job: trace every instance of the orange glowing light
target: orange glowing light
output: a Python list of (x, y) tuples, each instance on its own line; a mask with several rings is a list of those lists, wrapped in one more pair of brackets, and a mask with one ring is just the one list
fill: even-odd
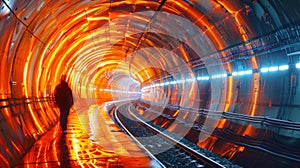
[[(31, 89), (31, 88), (29, 89), (28, 87), (27, 78), (31, 76), (29, 70), (29, 66), (31, 59), (32, 55), (32, 51), (31, 53), (30, 51), (27, 57), (27, 60), (24, 67), (23, 78), (24, 83), (25, 97), (29, 97), (29, 95), (28, 91), (32, 90)], [(29, 111), (39, 130), (43, 130), (41, 124), (38, 119), (38, 116), (35, 115), (37, 115), (31, 106), (33, 105), (31, 104), (29, 104), (28, 107), (29, 107)]]
[(25, 93), (25, 97), (29, 97), (28, 94), (28, 89), (27, 82), (25, 81), (29, 81), (27, 79), (28, 75), (29, 77), (28, 72), (29, 60), (30, 60), (32, 53), (33, 52), (30, 52), (27, 57), (27, 58), (24, 68), (23, 77), (24, 85)]
[(204, 14), (202, 14), (198, 11), (195, 9), (189, 7), (189, 4), (186, 3), (182, 1), (171, 0), (166, 2), (171, 4), (170, 5), (172, 4), (173, 7), (183, 12), (185, 16), (186, 15), (189, 16), (189, 19), (194, 21), (194, 24), (198, 26), (198, 27), (202, 29), (205, 27), (206, 29), (203, 33), (210, 37), (210, 39), (215, 45), (217, 49), (222, 49), (225, 47), (224, 43), (220, 37), (220, 33), (219, 35), (218, 31), (214, 31), (214, 25), (210, 23), (209, 23), (208, 19), (206, 19)]
[(176, 110), (176, 111), (173, 115), (173, 117), (175, 117), (179, 114), (180, 110)]
[[(2, 155), (4, 154), (0, 153), (0, 157), (1, 161), (5, 162), (1, 164), (6, 165), (10, 165), (10, 164), (7, 158), (5, 158), (7, 157)], [(2, 145), (2, 144), (1, 143), (1, 145)]]
[(229, 84), (228, 88), (228, 92), (226, 100), (226, 104), (224, 110), (226, 112), (228, 112), (231, 105), (232, 94), (233, 82), (233, 78), (234, 77), (230, 76), (228, 78), (228, 84)]
[(186, 112), (183, 117), (183, 119), (187, 119), (186, 118), (189, 114), (189, 112)]
[[(252, 66), (254, 69), (258, 69), (257, 60), (256, 62), (256, 57), (252, 57), (251, 60)], [(253, 51), (252, 52), (253, 54)]]
[[(226, 103), (224, 108), (224, 112), (228, 112), (232, 102), (231, 103), (232, 99), (232, 97), (233, 79), (231, 75), (229, 78), (228, 76), (229, 81), (228, 79), (228, 84), (229, 86), (227, 91), (228, 91), (227, 97), (226, 99)], [(226, 64), (228, 72), (232, 72), (232, 68), (230, 63), (228, 61)], [(223, 52), (221, 54), (223, 57), (227, 55), (225, 54), (227, 53)]]
[(161, 126), (162, 128), (166, 127), (164, 126), (168, 124), (168, 121), (165, 121)]
[(244, 146), (239, 146), (238, 149), (239, 152), (243, 152), (245, 148)]
[(247, 126), (242, 135), (244, 136), (248, 136), (251, 135), (251, 131), (253, 130), (252, 127), (252, 125), (247, 125)]
[[(259, 85), (260, 87), (259, 81), (260, 75), (261, 74), (257, 73), (253, 75), (254, 82), (253, 83), (253, 91), (254, 93), (252, 99), (252, 109), (250, 115), (250, 116), (254, 116), (256, 111), (257, 101), (259, 93)], [(251, 60), (252, 67), (255, 69), (259, 69), (258, 68), (257, 62), (255, 57), (252, 57)], [(247, 45), (246, 47), (249, 49), (251, 49), (251, 46)], [(253, 54), (253, 51), (252, 52)]]
[(252, 101), (251, 105), (252, 103), (252, 107), (251, 111), (250, 116), (254, 116), (256, 111), (257, 106), (257, 102), (259, 90), (259, 80), (256, 80), (260, 78), (260, 77), (259, 73), (255, 73), (253, 76), (254, 79), (253, 84), (253, 94)]
[[(238, 10), (235, 10), (230, 8), (230, 3), (228, 2), (226, 2), (218, 0), (217, 2), (220, 4), (232, 15), (236, 22), (237, 26), (238, 29), (243, 40), (243, 41), (247, 41), (248, 39), (247, 33), (244, 28), (244, 27), (241, 23), (240, 18), (239, 20), (238, 14), (244, 9), (242, 8)], [(225, 4), (226, 3), (228, 4)]]
[[(244, 42), (248, 40), (249, 38), (245, 29), (238, 15), (243, 9), (243, 8), (236, 10), (229, 8), (232, 7), (229, 2), (220, 1), (216, 1), (219, 3), (231, 14), (235, 20), (239, 31), (242, 38)], [(254, 74), (253, 77), (254, 80), (253, 85), (252, 103), (251, 113), (250, 111), (250, 116), (254, 116), (255, 114), (257, 103), (259, 88), (259, 83), (257, 79), (259, 79), (259, 74)], [(252, 68), (257, 69), (258, 67), (257, 62), (255, 57), (253, 57), (251, 58)], [(251, 50), (251, 46), (247, 45), (246, 44), (247, 49)], [(228, 101), (228, 98), (227, 99)]]
[(224, 128), (225, 124), (227, 120), (228, 119), (221, 119), (218, 121), (217, 128)]

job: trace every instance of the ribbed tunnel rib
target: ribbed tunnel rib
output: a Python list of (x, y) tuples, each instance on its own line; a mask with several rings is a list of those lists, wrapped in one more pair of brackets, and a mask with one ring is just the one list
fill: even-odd
[[(122, 1), (69, 1), (65, 0), (45, 1), (1, 0), (0, 5), (0, 65), (1, 78), (0, 85), (0, 120), (1, 124), (0, 143), (0, 166), (13, 166), (39, 137), (57, 122), (58, 112), (52, 106), (52, 94), (61, 74), (66, 74), (74, 93), (76, 107), (83, 101), (91, 104), (114, 100), (139, 99), (138, 109), (147, 113), (146, 107), (158, 108), (160, 113), (166, 113), (165, 109), (176, 108), (167, 115), (179, 118), (188, 124), (196, 125), (202, 122), (198, 111), (204, 111), (209, 119), (203, 121), (207, 126), (201, 134), (195, 137), (189, 132), (191, 127), (180, 133), (201, 146), (246, 166), (258, 166), (249, 164), (243, 158), (252, 154), (244, 149), (247, 144), (282, 155), (299, 163), (299, 153), (288, 154), (287, 149), (299, 147), (300, 97), (299, 86), (300, 56), (299, 52), (300, 16), (298, 0), (260, 0), (252, 1), (248, 0), (238, 1), (206, 0), (202, 1), (192, 0), (166, 0), (144, 1), (140, 0)], [(276, 139), (276, 143), (286, 143), (286, 148), (273, 150), (271, 145), (254, 145), (249, 139), (269, 143), (270, 137)], [(159, 124), (167, 129), (176, 132), (176, 126), (167, 127), (166, 121)], [(271, 136), (260, 140), (260, 133)], [(295, 142), (286, 142), (287, 138)], [(258, 130), (266, 130), (265, 134)], [(233, 134), (231, 139), (227, 134)]]

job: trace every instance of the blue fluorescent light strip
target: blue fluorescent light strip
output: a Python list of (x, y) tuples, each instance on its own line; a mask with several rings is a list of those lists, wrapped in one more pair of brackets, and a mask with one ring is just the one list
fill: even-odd
[(269, 70), (269, 68), (261, 68), (260, 71), (263, 72), (268, 72)]
[(205, 76), (201, 77), (197, 77), (197, 80), (209, 80), (209, 77)]
[(242, 75), (251, 74), (254, 72), (251, 70), (248, 70), (244, 71), (234, 72), (233, 71), (232, 76)]
[(244, 75), (246, 73), (244, 71), (240, 71), (239, 73), (238, 71), (238, 75)]
[(285, 70), (289, 69), (289, 66), (287, 65), (281, 65), (283, 66), (279, 66), (279, 70)]
[(269, 72), (271, 72), (278, 71), (278, 67), (277, 66), (275, 67), (269, 67)]
[(215, 74), (217, 75), (212, 75), (212, 77), (213, 79), (218, 78), (228, 77), (227, 76), (227, 74)]
[[(167, 85), (180, 83), (196, 81), (195, 80), (194, 78), (190, 78), (188, 79), (178, 80), (167, 82), (156, 84), (148, 86), (146, 86), (142, 89), (143, 93), (144, 91), (157, 86), (163, 86)], [(289, 69), (289, 65), (280, 65), (282, 66), (265, 67), (260, 69), (260, 72), (264, 73), (265, 72), (274, 72), (280, 70), (280, 71), (287, 70)], [(251, 74), (253, 73), (253, 70), (244, 70), (246, 71), (232, 72), (232, 76), (236, 76), (240, 75)], [(218, 78), (228, 77), (227, 76), (227, 74), (216, 74), (211, 76), (213, 79)], [(211, 78), (208, 76), (199, 76), (195, 79), (198, 80), (208, 80)], [(295, 65), (297, 69), (300, 69), (300, 63), (298, 63)]]
[(178, 82), (174, 81), (171, 81), (170, 84), (176, 84)]
[(253, 70), (249, 70), (245, 71), (245, 74), (252, 74), (253, 72)]

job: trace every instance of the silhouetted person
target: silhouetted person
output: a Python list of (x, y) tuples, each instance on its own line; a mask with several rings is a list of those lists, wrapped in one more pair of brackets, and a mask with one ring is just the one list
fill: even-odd
[(72, 91), (68, 85), (68, 84), (66, 81), (66, 76), (64, 75), (62, 75), (60, 84), (56, 86), (54, 93), (55, 100), (55, 104), (57, 105), (60, 110), (60, 124), (63, 131), (65, 134), (67, 131), (67, 124), (69, 112), (73, 104), (73, 100)]

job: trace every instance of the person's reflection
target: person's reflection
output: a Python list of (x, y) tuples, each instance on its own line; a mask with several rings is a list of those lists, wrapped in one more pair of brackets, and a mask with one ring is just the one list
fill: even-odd
[(67, 139), (65, 134), (61, 134), (59, 142), (60, 157), (59, 160), (60, 164), (60, 168), (70, 168), (71, 166), (70, 167), (69, 156), (69, 152), (67, 144)]

